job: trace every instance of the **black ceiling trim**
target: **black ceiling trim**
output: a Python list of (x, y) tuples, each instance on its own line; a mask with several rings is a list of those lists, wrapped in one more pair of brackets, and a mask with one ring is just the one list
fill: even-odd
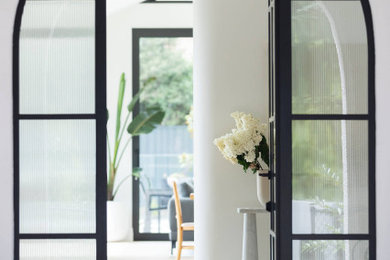
[(166, 0), (146, 0), (140, 3), (145, 4), (163, 4), (170, 3), (187, 4), (191, 4), (194, 2), (192, 1), (177, 1), (171, 0), (173, 1), (168, 0), (164, 1)]

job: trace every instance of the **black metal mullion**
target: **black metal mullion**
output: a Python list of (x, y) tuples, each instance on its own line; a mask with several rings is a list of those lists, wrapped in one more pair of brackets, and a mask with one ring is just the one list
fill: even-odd
[(87, 119), (97, 119), (98, 116), (95, 114), (19, 114), (21, 115), (16, 115), (17, 119), (24, 120), (68, 120)]
[(25, 234), (23, 233), (18, 235), (18, 239), (30, 239), (28, 240), (35, 239), (96, 239), (96, 235), (95, 233), (91, 234), (85, 233), (52, 233), (54, 234), (48, 233), (35, 233)]
[(369, 120), (370, 116), (369, 115), (359, 114), (349, 114), (345, 115), (339, 114), (292, 114), (291, 119), (294, 120)]
[(291, 154), (292, 150), (291, 129), (291, 98), (292, 94), (291, 85), (292, 80), (291, 61), (291, 0), (280, 0), (275, 2), (275, 83), (276, 99), (275, 124), (277, 136), (276, 137), (276, 153), (277, 157), (276, 164), (276, 192), (276, 215), (277, 219), (276, 236), (276, 259), (288, 260), (292, 259), (292, 241), (291, 237), (292, 233), (292, 177), (291, 170), (292, 161)]
[(184, 4), (193, 3), (193, 1), (161, 1), (151, 0), (147, 0), (140, 3), (145, 4), (169, 4), (167, 3)]
[(95, 95), (96, 129), (96, 255), (96, 260), (107, 260), (107, 244), (106, 211), (107, 192), (106, 143), (107, 106), (106, 103), (106, 0), (96, 0), (95, 3), (95, 65)]
[[(133, 95), (138, 92), (140, 88), (139, 83), (140, 68), (139, 53), (139, 42), (141, 35), (141, 31), (133, 28), (132, 35), (132, 67), (133, 71), (132, 76), (132, 87)], [(133, 176), (132, 181), (133, 208), (132, 210), (133, 214), (132, 219), (134, 238), (134, 240), (141, 240), (140, 236), (139, 227), (139, 179)], [(140, 144), (138, 135), (132, 138), (132, 159), (133, 167), (137, 167), (140, 165), (139, 158)], [(138, 101), (134, 108), (133, 112), (133, 116), (139, 114), (139, 103)]]
[[(357, 2), (361, 0), (319, 0), (322, 2), (336, 2), (340, 1), (338, 2), (344, 2), (346, 1)], [(302, 1), (313, 2), (313, 0), (290, 0), (293, 2), (298, 1)]]
[(376, 196), (375, 189), (376, 157), (376, 124), (375, 120), (376, 116), (375, 101), (375, 45), (374, 38), (373, 23), (370, 4), (368, 0), (360, 0), (362, 7), (366, 26), (368, 54), (368, 98), (369, 120), (369, 150), (368, 154), (369, 172), (369, 210), (369, 232), (370, 236), (369, 243), (369, 259), (376, 259)]
[[(159, 38), (157, 37), (170, 38), (170, 37), (174, 38), (178, 37), (183, 38), (188, 37), (192, 37), (193, 35), (192, 29), (188, 28), (138, 28), (134, 28), (133, 31), (133, 43), (137, 44), (138, 46), (139, 42), (139, 39), (142, 38)], [(134, 58), (133, 61), (134, 63)]]
[(150, 241), (148, 240), (157, 241), (168, 241), (169, 239), (169, 235), (166, 233), (138, 233), (135, 237), (134, 235), (134, 240), (141, 241)]
[(20, 0), (17, 7), (14, 24), (13, 41), (13, 127), (14, 153), (13, 151), (14, 159), (14, 189), (13, 194), (14, 198), (14, 259), (19, 260), (20, 256), (19, 247), (20, 242), (18, 237), (20, 232), (19, 225), (19, 182), (19, 139), (19, 121), (18, 117), (19, 113), (19, 44), (21, 25), (24, 8), (26, 0)]
[(371, 235), (367, 234), (292, 234), (292, 240), (369, 240)]

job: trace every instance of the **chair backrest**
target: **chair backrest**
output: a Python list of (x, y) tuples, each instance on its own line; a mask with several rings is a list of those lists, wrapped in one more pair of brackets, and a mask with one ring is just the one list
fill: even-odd
[(182, 223), (182, 216), (181, 205), (177, 188), (177, 185), (175, 181), (173, 183), (173, 189), (175, 202), (176, 216), (178, 228), (178, 231), (181, 227)]

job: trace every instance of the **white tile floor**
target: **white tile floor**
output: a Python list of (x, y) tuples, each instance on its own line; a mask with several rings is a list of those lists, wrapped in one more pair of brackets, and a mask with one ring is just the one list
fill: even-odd
[[(173, 256), (170, 255), (170, 242), (162, 241), (164, 242), (146, 242), (112, 242), (108, 243), (108, 260), (172, 260), (176, 259), (176, 254), (175, 250)], [(192, 250), (182, 250), (182, 260), (192, 260), (194, 259)]]

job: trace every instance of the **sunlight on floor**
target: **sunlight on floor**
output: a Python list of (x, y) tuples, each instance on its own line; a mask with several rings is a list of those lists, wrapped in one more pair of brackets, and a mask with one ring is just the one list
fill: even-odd
[[(172, 260), (176, 259), (176, 253), (174, 250), (174, 255), (170, 255), (170, 242), (162, 241), (164, 242), (147, 242), (141, 241), (143, 242), (112, 242), (108, 243), (107, 247), (108, 251), (108, 260)], [(192, 250), (182, 250), (182, 260), (192, 260), (194, 259)]]

